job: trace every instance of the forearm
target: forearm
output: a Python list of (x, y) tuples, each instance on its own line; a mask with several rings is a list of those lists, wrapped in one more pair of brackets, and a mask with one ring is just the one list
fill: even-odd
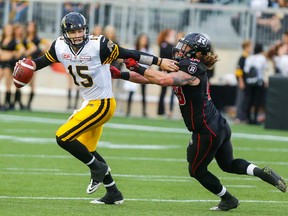
[(163, 71), (161, 71), (150, 69), (142, 69), (144, 68), (140, 69), (140, 74), (141, 74), (151, 83), (156, 84), (162, 86), (174, 86), (193, 85), (197, 85), (201, 82), (200, 81), (196, 76), (192, 76), (187, 73), (180, 71), (167, 73)]
[(42, 56), (36, 59), (33, 59), (33, 61), (35, 64), (36, 69), (34, 70), (39, 70), (53, 63), (47, 59), (45, 55)]
[(160, 66), (162, 61), (161, 58), (159, 58), (150, 54), (142, 52), (135, 50), (126, 49), (121, 47), (119, 47), (119, 54), (118, 58), (125, 59), (132, 58), (134, 59), (140, 63), (147, 65), (152, 65), (152, 64)]
[(129, 80), (131, 82), (137, 83), (140, 84), (150, 84), (153, 83), (149, 81), (146, 77), (142, 76), (139, 74), (135, 72), (129, 72), (130, 75)]
[(146, 69), (144, 73), (144, 77), (149, 81), (147, 82), (155, 84), (162, 86), (172, 86), (174, 81), (172, 76), (160, 71), (151, 69)]

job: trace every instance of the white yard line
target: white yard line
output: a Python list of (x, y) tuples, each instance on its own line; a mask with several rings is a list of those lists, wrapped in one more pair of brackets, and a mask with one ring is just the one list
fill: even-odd
[[(167, 145), (168, 144), (163, 145), (151, 144), (137, 144), (137, 145), (121, 143), (114, 143), (102, 141), (100, 141), (98, 145), (98, 146), (102, 148), (119, 149), (141, 149), (152, 150), (173, 149), (178, 149), (183, 148), (184, 145), (186, 149), (185, 143), (181, 144)], [(19, 137), (8, 135), (0, 135), (0, 140), (7, 140), (23, 144), (32, 145), (56, 145), (56, 141), (55, 138), (46, 138), (24, 137)], [(265, 152), (273, 152), (286, 153), (288, 152), (288, 148), (263, 148), (241, 147), (234, 147), (233, 146), (234, 150), (252, 152), (250, 151)], [(6, 143), (0, 143), (0, 145)]]
[[(34, 172), (35, 170), (28, 168), (4, 168), (0, 169), (0, 174), (11, 175), (44, 175), (65, 176), (89, 176), (90, 173), (71, 173), (65, 172), (62, 170), (58, 170), (53, 172), (53, 169), (41, 170)], [(132, 174), (121, 174), (113, 173), (114, 177), (131, 179), (135, 179), (145, 181), (156, 181), (185, 182), (189, 182), (193, 181), (193, 177), (192, 179), (188, 174), (188, 170), (186, 176), (178, 176), (154, 175)], [(258, 178), (246, 175), (240, 175), (242, 176), (237, 176), (225, 177), (219, 176), (219, 179), (223, 180), (238, 181), (260, 181)], [(232, 187), (251, 187), (251, 185), (229, 185)]]
[[(164, 199), (156, 199), (132, 198), (125, 198), (125, 201), (145, 202), (161, 202), (180, 203), (196, 203), (215, 202), (219, 202), (219, 200), (199, 200), (195, 199), (188, 200), (184, 200)], [(85, 200), (92, 200), (96, 198), (78, 197), (42, 197), (24, 196), (0, 196), (0, 199), (17, 199), (36, 200)], [(241, 203), (259, 203), (270, 204), (268, 203), (277, 204), (288, 204), (288, 201), (283, 201), (277, 200), (279, 201), (273, 200), (240, 200)]]
[[(137, 125), (127, 124), (108, 123), (104, 125), (106, 127), (120, 129), (138, 130), (143, 131), (171, 133), (189, 134), (189, 132), (184, 128), (165, 128), (161, 127)], [(42, 118), (37, 117), (17, 116), (4, 114), (0, 114), (0, 121), (5, 122), (17, 121), (28, 122), (40, 123), (47, 124), (55, 124), (59, 125), (65, 122), (66, 121), (65, 119), (59, 120), (60, 119)], [(267, 140), (271, 141), (288, 142), (288, 137), (286, 136), (278, 136), (259, 134), (255, 134), (237, 133), (233, 132), (235, 133), (232, 133), (232, 138), (250, 139), (255, 140)]]
[[(186, 159), (166, 158), (159, 158), (139, 157), (130, 157), (122, 156), (124, 157), (112, 156), (105, 156), (105, 159), (110, 160), (115, 160), (120, 161), (118, 160), (131, 161), (137, 161), (141, 160), (142, 161), (169, 162), (175, 162), (186, 163)], [(0, 154), (0, 157), (25, 158), (31, 158), (54, 159), (75, 159), (71, 156), (67, 155), (41, 155), (21, 154)], [(276, 165), (287, 166), (288, 164), (288, 162), (280, 162), (262, 161), (249, 161), (252, 163), (257, 164), (261, 164), (268, 165), (266, 164), (272, 165)], [(216, 161), (212, 161), (213, 164)]]

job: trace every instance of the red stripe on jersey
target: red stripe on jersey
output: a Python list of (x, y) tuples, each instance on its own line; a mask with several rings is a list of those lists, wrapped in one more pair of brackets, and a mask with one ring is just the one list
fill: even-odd
[(214, 131), (207, 125), (205, 112), (206, 102), (204, 101), (202, 113), (203, 115), (203, 121), (206, 128), (212, 133), (215, 138), (216, 136), (216, 135)]
[(193, 176), (195, 176), (196, 168), (195, 163), (197, 159), (199, 153), (200, 145), (200, 136), (201, 135), (197, 134), (198, 138), (196, 139), (198, 139), (197, 146), (197, 150), (196, 155), (192, 164), (192, 168)]
[(211, 135), (210, 136), (210, 141), (209, 146), (207, 150), (203, 156), (197, 164), (195, 166), (195, 163), (197, 159), (200, 149), (201, 143), (200, 139), (201, 137), (199, 133), (198, 135), (197, 151), (197, 152), (194, 160), (192, 166), (193, 175), (195, 176), (196, 171), (199, 166), (203, 160), (207, 157), (207, 155), (209, 152), (212, 146), (213, 139)]
[(191, 118), (192, 130), (196, 129), (195, 128), (194, 119), (194, 111), (192, 102), (190, 99), (190, 106), (191, 114)]

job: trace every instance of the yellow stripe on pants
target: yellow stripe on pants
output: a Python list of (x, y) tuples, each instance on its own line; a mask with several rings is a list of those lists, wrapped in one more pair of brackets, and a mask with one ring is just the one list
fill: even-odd
[(101, 136), (103, 128), (103, 124), (104, 124), (110, 120), (114, 113), (116, 108), (116, 102), (114, 98), (108, 98), (110, 99), (95, 100), (87, 102), (83, 102), (83, 107), (78, 110), (69, 118), (67, 122), (60, 127), (57, 131), (56, 134), (61, 140), (65, 142), (69, 142), (76, 139), (86, 146), (89, 151), (91, 152), (96, 150), (96, 147)]

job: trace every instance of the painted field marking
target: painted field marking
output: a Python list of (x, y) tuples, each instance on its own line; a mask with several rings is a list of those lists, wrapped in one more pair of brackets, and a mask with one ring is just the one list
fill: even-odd
[[(130, 124), (108, 123), (104, 126), (111, 128), (127, 130), (127, 129), (132, 130), (136, 130), (145, 131), (171, 133), (189, 134), (189, 132), (184, 128), (167, 128), (151, 126), (136, 125)], [(59, 125), (65, 123), (66, 119), (61, 120), (57, 119), (46, 118), (34, 117), (20, 116), (8, 115), (0, 114), (0, 120), (3, 122), (19, 121), (26, 122), (30, 122), (46, 124), (55, 124)], [(232, 138), (250, 139), (255, 140), (266, 140), (273, 141), (286, 142), (288, 141), (288, 137), (286, 136), (276, 136), (260, 134), (256, 134), (236, 133), (232, 133)]]
[[(144, 202), (160, 202), (179, 203), (196, 203), (215, 202), (219, 202), (219, 200), (200, 200), (202, 199), (196, 200), (192, 200), (194, 199), (188, 200), (184, 200), (164, 199), (154, 199), (130, 198), (126, 198), (123, 200), (127, 201)], [(85, 200), (93, 200), (94, 198), (93, 199), (84, 197), (42, 197), (24, 196), (0, 196), (0, 199), (17, 199), (36, 200)], [(265, 200), (264, 200), (240, 200), (241, 203), (252, 203), (277, 204), (288, 204), (288, 201)]]

